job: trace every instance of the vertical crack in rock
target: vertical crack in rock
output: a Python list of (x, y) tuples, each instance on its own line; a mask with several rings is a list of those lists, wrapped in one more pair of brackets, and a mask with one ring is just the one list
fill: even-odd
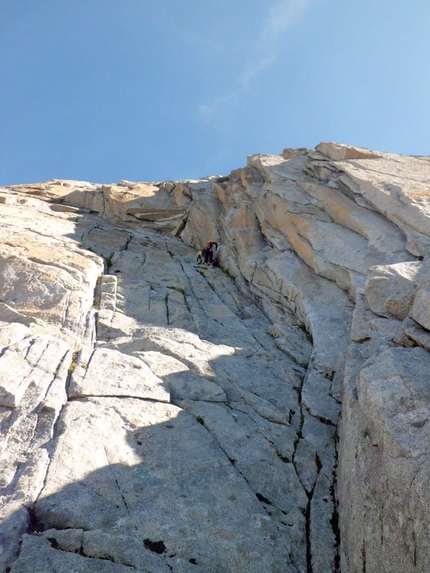
[(27, 533), (30, 534), (37, 534), (41, 532), (43, 532), (44, 528), (43, 529), (43, 524), (41, 524), (36, 514), (35, 507), (33, 504), (32, 506), (27, 508), (28, 516), (28, 526)]
[(306, 508), (305, 516), (306, 520), (306, 560), (307, 568), (306, 573), (313, 573), (313, 558), (311, 542), (311, 505), (313, 493), (313, 489), (309, 492), (307, 492), (308, 498), (308, 502)]
[(51, 406), (49, 399), (49, 395), (53, 389), (54, 384), (58, 381), (62, 382), (66, 379), (65, 377), (69, 367), (70, 361), (71, 352), (68, 348), (60, 358), (57, 364), (54, 368), (53, 377), (49, 385), (46, 390), (45, 394), (41, 396), (42, 408)]
[(302, 394), (303, 386), (305, 378), (304, 377), (301, 384), (297, 389), (298, 401), (300, 416), (300, 423), (297, 432), (297, 437), (294, 444), (294, 450), (292, 458), (292, 462), (298, 477), (302, 485), (304, 491), (307, 497), (307, 503), (304, 511), (305, 523), (306, 560), (306, 573), (314, 573), (312, 564), (313, 560), (311, 541), (311, 504), (316, 481), (316, 478), (311, 488), (306, 488), (301, 479), (300, 472), (297, 466), (296, 457), (300, 441), (303, 440), (303, 429), (305, 418), (303, 409)]
[(330, 492), (333, 506), (333, 512), (331, 520), (331, 524), (336, 543), (335, 544), (334, 566), (333, 573), (340, 573), (340, 560), (341, 540), (341, 536), (339, 520), (339, 503), (337, 489), (339, 456), (338, 447), (338, 427), (336, 430), (334, 437), (335, 460), (333, 468), (331, 490)]
[(365, 542), (363, 539), (361, 550), (361, 556), (362, 566), (361, 573), (367, 573), (367, 569), (366, 552), (366, 547)]
[(170, 325), (170, 321), (169, 304), (168, 305), (169, 298), (168, 291), (166, 291), (165, 298), (165, 304), (166, 320), (166, 324), (169, 325)]
[(128, 514), (130, 514), (130, 510), (125, 497), (122, 491), (122, 489), (118, 479), (115, 479), (115, 484), (116, 482), (117, 487), (125, 508)]
[(102, 293), (102, 282), (103, 274), (97, 278), (93, 293), (92, 312), (88, 316), (87, 332), (91, 328), (90, 332), (94, 333), (90, 338), (91, 343), (95, 343), (98, 339), (98, 324), (99, 314), (101, 309)]
[(72, 378), (72, 376), (76, 368), (78, 360), (78, 357), (81, 351), (82, 350), (75, 350), (72, 354), (70, 360), (70, 362), (68, 368), (67, 376), (65, 384), (65, 389), (67, 396), (69, 395), (69, 391)]

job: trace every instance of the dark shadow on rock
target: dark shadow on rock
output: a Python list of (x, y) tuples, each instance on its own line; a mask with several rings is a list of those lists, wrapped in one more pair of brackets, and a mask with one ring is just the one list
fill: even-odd
[[(48, 473), (45, 488), (30, 513), (28, 534), (24, 536), (19, 558), (12, 564), (11, 573), (41, 573), (47, 570), (60, 573), (78, 567), (80, 571), (218, 572), (272, 572), (291, 571), (286, 543), (252, 491), (203, 426), (187, 413), (171, 405), (128, 399), (93, 398), (70, 403), (65, 407), (57, 445)], [(102, 413), (105, 421), (99, 426)]]

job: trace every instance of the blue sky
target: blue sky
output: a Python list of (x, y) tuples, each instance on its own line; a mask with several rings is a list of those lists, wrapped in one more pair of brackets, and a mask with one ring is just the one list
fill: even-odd
[(36, 182), (57, 178), (109, 183), (126, 179), (136, 181), (176, 180), (226, 174), (246, 164), (246, 156), (256, 153), (280, 154), (285, 147), (315, 147), (320, 141), (333, 141), (407, 155), (430, 155), (430, 33), (430, 0), (147, 0), (0, 0), (0, 185)]

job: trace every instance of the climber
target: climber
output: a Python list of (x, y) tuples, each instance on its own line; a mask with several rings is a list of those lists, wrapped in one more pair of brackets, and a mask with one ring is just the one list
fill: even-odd
[(214, 246), (216, 251), (218, 248), (218, 246), (217, 242), (212, 241), (208, 241), (210, 242), (207, 242), (204, 249), (205, 249), (205, 263), (208, 264), (213, 265), (213, 254)]
[(200, 264), (204, 261), (205, 255), (205, 250), (203, 247), (203, 249), (198, 251), (196, 257), (196, 262), (198, 265)]

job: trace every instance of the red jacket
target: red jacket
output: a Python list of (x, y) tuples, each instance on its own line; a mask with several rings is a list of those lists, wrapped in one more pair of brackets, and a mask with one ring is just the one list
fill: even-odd
[(205, 249), (208, 250), (212, 250), (213, 245), (215, 245), (215, 249), (219, 248), (218, 247), (217, 243), (212, 241), (210, 241), (205, 244)]

